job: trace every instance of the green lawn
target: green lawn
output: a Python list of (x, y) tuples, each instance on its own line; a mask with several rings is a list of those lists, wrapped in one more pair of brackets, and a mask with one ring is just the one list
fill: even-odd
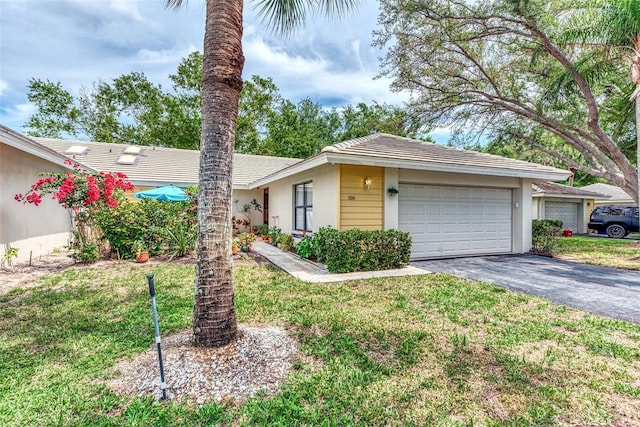
[(558, 246), (555, 253), (559, 256), (590, 264), (633, 270), (640, 270), (640, 241), (628, 239), (611, 239), (607, 237), (587, 237), (575, 236), (570, 238), (560, 238)]
[[(303, 354), (280, 393), (270, 398), (255, 397), (242, 405), (209, 404), (198, 408), (174, 403), (162, 404), (146, 398), (129, 399), (115, 395), (104, 384), (112, 367), (120, 360), (147, 350), (154, 334), (144, 273), (150, 268), (124, 263), (108, 268), (73, 268), (42, 278), (38, 286), (0, 296), (0, 426), (92, 426), (309, 425), (407, 425), (472, 426), (640, 425), (640, 326), (596, 316), (491, 286), (440, 275), (358, 281), (335, 284), (306, 284), (270, 267), (242, 266), (235, 269), (237, 309), (240, 322), (281, 325), (299, 340)], [(167, 264), (154, 267), (162, 332), (165, 336), (189, 326), (192, 317), (193, 266)]]

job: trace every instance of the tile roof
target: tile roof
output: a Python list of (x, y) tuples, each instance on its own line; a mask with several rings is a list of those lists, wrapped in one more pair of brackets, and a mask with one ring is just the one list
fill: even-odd
[(468, 150), (464, 150), (417, 140), (386, 134), (378, 133), (344, 142), (323, 148), (323, 152), (338, 153), (353, 155), (364, 156), (371, 158), (388, 158), (398, 160), (413, 161), (426, 163), (448, 165), (467, 166), (476, 168), (497, 169), (550, 173), (570, 173), (563, 170), (538, 164)]
[(544, 195), (581, 198), (608, 199), (609, 196), (596, 192), (561, 184), (542, 181), (533, 182), (532, 189), (533, 196), (539, 195), (540, 196)]
[(318, 166), (327, 163), (355, 164), (407, 169), (483, 175), (525, 178), (544, 180), (565, 180), (571, 175), (569, 171), (547, 166), (467, 150), (463, 150), (393, 135), (377, 133), (324, 147), (320, 153), (250, 184), (254, 187), (258, 187)]
[(610, 197), (609, 202), (637, 204), (637, 200), (633, 200), (625, 191), (618, 187), (613, 185), (602, 183), (598, 183), (581, 187), (585, 190), (597, 192), (606, 195)]
[[(146, 185), (154, 186), (174, 183), (180, 186), (197, 185), (199, 170), (199, 151), (145, 146), (139, 146), (142, 150), (131, 159), (122, 160), (132, 160), (131, 164), (118, 163), (126, 148), (131, 146), (123, 144), (68, 140), (31, 137), (38, 143), (63, 155), (72, 146), (88, 147), (86, 154), (78, 155), (66, 154), (82, 165), (100, 171), (117, 171), (125, 173), (131, 181), (140, 185)], [(270, 174), (300, 161), (299, 159), (241, 154), (235, 153), (234, 158), (234, 165), (233, 184), (234, 188), (247, 188), (248, 184)]]

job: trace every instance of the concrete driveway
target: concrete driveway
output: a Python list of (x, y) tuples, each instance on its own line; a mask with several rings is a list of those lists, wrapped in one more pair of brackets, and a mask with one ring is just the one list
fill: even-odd
[(490, 283), (512, 290), (541, 297), (554, 302), (613, 318), (626, 320), (640, 324), (640, 273), (565, 261), (530, 255), (502, 255), (423, 261), (412, 261), (411, 265), (430, 271), (446, 273), (475, 281)]

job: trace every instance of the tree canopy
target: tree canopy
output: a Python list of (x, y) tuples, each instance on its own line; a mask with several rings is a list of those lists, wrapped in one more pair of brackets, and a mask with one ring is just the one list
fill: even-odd
[(389, 47), (382, 63), (382, 74), (393, 77), (393, 89), (411, 91), (410, 110), (429, 126), (450, 126), (462, 132), (482, 132), (491, 141), (515, 141), (561, 161), (570, 168), (611, 181), (634, 196), (639, 193), (633, 157), (635, 153), (633, 116), (627, 102), (634, 88), (628, 77), (628, 60), (621, 55), (611, 55), (597, 46), (576, 42), (566, 36), (571, 21), (587, 3), (564, 0), (489, 0), (485, 1), (445, 0), (399, 1), (383, 0), (375, 44)]
[[(28, 135), (56, 138), (87, 138), (98, 142), (131, 143), (189, 149), (198, 149), (200, 142), (201, 114), (200, 116), (202, 65), (202, 54), (194, 51), (179, 64), (175, 74), (168, 76), (172, 82), (172, 90), (165, 90), (161, 85), (150, 82), (143, 73), (134, 72), (117, 77), (110, 82), (99, 81), (90, 88), (82, 88), (79, 95), (75, 97), (58, 82), (36, 79), (30, 79), (28, 98), (38, 108), (27, 123)], [(284, 98), (272, 79), (254, 75), (242, 84), (236, 130), (235, 150), (240, 153), (303, 158), (316, 154), (322, 147), (341, 141), (378, 132), (415, 137), (422, 128), (403, 108), (375, 103), (328, 109), (308, 98), (295, 103)]]

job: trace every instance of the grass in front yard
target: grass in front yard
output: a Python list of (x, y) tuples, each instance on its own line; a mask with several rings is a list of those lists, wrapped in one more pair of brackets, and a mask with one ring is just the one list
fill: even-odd
[[(103, 385), (117, 361), (148, 349), (154, 335), (144, 269), (127, 263), (109, 269), (83, 268), (69, 270), (43, 278), (37, 287), (0, 296), (0, 425), (76, 426), (257, 424), (262, 425), (426, 425), (456, 426), (479, 425), (640, 425), (640, 326), (596, 316), (488, 285), (469, 282), (446, 275), (434, 275), (328, 284), (304, 284), (273, 268), (244, 266), (235, 269), (237, 314), (241, 322), (283, 325), (300, 341), (303, 356), (278, 395), (268, 398), (256, 397), (241, 405), (209, 404), (196, 409), (174, 402), (163, 404), (144, 398), (128, 399), (115, 395)], [(194, 267), (168, 264), (154, 268), (162, 334), (167, 335), (189, 326), (191, 318)]]
[(640, 241), (628, 239), (611, 239), (607, 237), (591, 237), (576, 236), (568, 238), (560, 238), (555, 252), (557, 256), (565, 257), (589, 264), (605, 266), (630, 270), (640, 270)]

